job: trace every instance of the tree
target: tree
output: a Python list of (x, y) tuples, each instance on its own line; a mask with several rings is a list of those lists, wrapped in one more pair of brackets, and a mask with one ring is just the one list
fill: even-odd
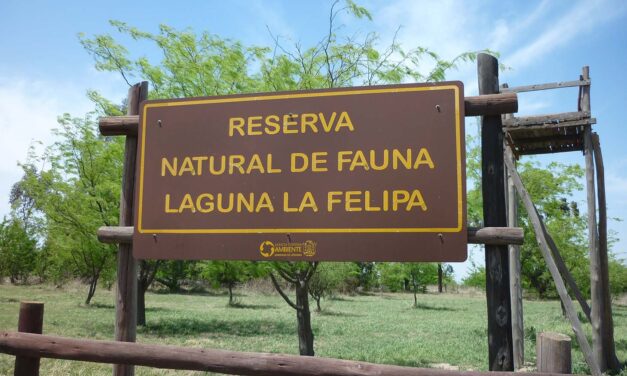
[(144, 326), (146, 322), (145, 295), (148, 289), (155, 279), (160, 265), (165, 261), (161, 260), (140, 260), (137, 281), (137, 325)]
[(417, 296), (418, 292), (426, 293), (426, 287), (430, 284), (437, 283), (437, 264), (429, 263), (403, 263), (392, 262), (381, 264), (381, 278), (383, 283), (390, 291), (394, 292), (403, 289), (412, 291), (414, 299), (414, 308), (418, 307)]
[[(572, 196), (573, 192), (582, 188), (578, 180), (583, 176), (583, 170), (577, 165), (566, 165), (558, 163), (552, 163), (543, 168), (532, 162), (518, 164), (518, 171), (548, 229), (563, 257), (568, 268), (582, 291), (587, 292), (590, 286), (587, 250), (586, 225), (585, 218), (580, 216), (576, 205), (570, 205), (567, 198)], [(533, 229), (528, 219), (527, 213), (520, 207), (519, 212), (519, 222), (525, 230), (525, 241), (521, 248), (521, 268), (524, 286), (535, 290), (540, 297), (557, 296), (551, 276), (538, 248)]]
[(212, 283), (214, 287), (225, 286), (227, 287), (229, 299), (228, 304), (230, 306), (234, 306), (235, 302), (233, 296), (233, 289), (237, 284), (258, 276), (258, 268), (256, 264), (252, 262), (240, 261), (209, 261), (200, 266), (201, 270), (200, 274), (202, 278)]
[(15, 218), (4, 218), (0, 225), (0, 279), (7, 275), (10, 279), (11, 283), (26, 282), (31, 273), (35, 270), (37, 254), (36, 240), (30, 237), (21, 221)]
[[(73, 118), (67, 113), (58, 119), (59, 128), (55, 130), (57, 141), (47, 148), (43, 154), (37, 155), (31, 151), (28, 161), (22, 165), (25, 177), (19, 182), (21, 193), (13, 204), (15, 212), (31, 206), (42, 215), (42, 225), (38, 227), (39, 236), (43, 239), (55, 259), (54, 263), (59, 269), (56, 274), (69, 274), (86, 280), (89, 286), (85, 303), (89, 304), (95, 292), (99, 279), (104, 275), (110, 275), (114, 273), (115, 246), (100, 243), (96, 237), (97, 227), (114, 225), (118, 219), (119, 189), (118, 182), (121, 174), (122, 154), (122, 141), (106, 140), (99, 135), (92, 113), (82, 118)], [(36, 166), (46, 166), (39, 171)]]
[(485, 266), (478, 266), (472, 261), (470, 270), (468, 275), (463, 279), (462, 284), (468, 287), (474, 287), (480, 289), (485, 290), (486, 286), (486, 281)]
[(154, 280), (155, 280), (168, 288), (169, 292), (173, 293), (177, 293), (181, 291), (183, 282), (184, 282), (197, 274), (196, 263), (195, 261), (169, 260), (160, 264), (155, 274)]
[(299, 344), (299, 355), (314, 356), (314, 335), (311, 326), (311, 315), (309, 305), (309, 283), (312, 277), (315, 273), (319, 263), (315, 262), (275, 262), (272, 269), (285, 281), (294, 287), (295, 291), (296, 301), (294, 302), (289, 298), (277, 280), (272, 270), (269, 275), (275, 288), (280, 295), (286, 302), (291, 307), (297, 312), (297, 325)]
[(353, 263), (333, 262), (328, 263), (320, 263), (316, 271), (313, 275), (309, 282), (309, 291), (310, 295), (316, 302), (316, 311), (318, 312), (322, 311), (320, 303), (321, 299), (330, 295), (340, 287), (347, 279), (352, 277), (355, 273), (355, 268)]
[(453, 268), (450, 264), (437, 263), (437, 274), (438, 292), (441, 293), (446, 289), (447, 284), (453, 282)]

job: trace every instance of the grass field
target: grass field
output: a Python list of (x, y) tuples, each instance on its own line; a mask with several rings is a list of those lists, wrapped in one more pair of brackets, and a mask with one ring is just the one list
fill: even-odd
[[(486, 310), (484, 298), (479, 294), (427, 294), (419, 296), (420, 308), (412, 308), (413, 298), (408, 294), (377, 293), (372, 295), (344, 296), (323, 302), (323, 312), (312, 314), (316, 354), (320, 356), (400, 365), (432, 367), (442, 362), (464, 369), (487, 370)], [(227, 298), (221, 294), (184, 295), (147, 293), (147, 326), (138, 330), (139, 342), (250, 351), (273, 352), (296, 354), (298, 346), (295, 331), (295, 313), (277, 295), (238, 290), (238, 298), (241, 304), (239, 308), (226, 307)], [(45, 302), (44, 333), (64, 336), (97, 339), (112, 339), (114, 320), (113, 293), (102, 289), (98, 290), (91, 306), (82, 306), (85, 289), (79, 286), (61, 289), (50, 286), (22, 286), (0, 285), (0, 330), (16, 331), (19, 300), (36, 300)], [(535, 358), (535, 333), (541, 331), (556, 331), (574, 336), (567, 321), (562, 316), (558, 301), (524, 301), (526, 360), (532, 368)], [(42, 375), (110, 375), (110, 365), (42, 359)], [(624, 362), (627, 358), (627, 306), (617, 304), (614, 308), (615, 337), (619, 358)], [(139, 367), (137, 375), (201, 375), (193, 372), (161, 370)], [(577, 373), (587, 372), (587, 368), (573, 337), (573, 370)], [(12, 375), (13, 357), (0, 354), (0, 375)], [(585, 327), (589, 337), (590, 325)]]

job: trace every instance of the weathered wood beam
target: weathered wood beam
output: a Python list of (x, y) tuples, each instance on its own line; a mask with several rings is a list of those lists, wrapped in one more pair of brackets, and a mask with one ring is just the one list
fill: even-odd
[[(518, 111), (518, 99), (516, 93), (497, 94), (465, 97), (465, 116), (497, 115), (507, 113), (514, 113)], [(99, 121), (99, 130), (102, 135), (107, 136), (132, 135), (131, 136), (137, 135), (139, 120), (139, 115), (123, 116), (101, 117)]]
[(574, 145), (566, 147), (567, 146), (561, 145), (556, 147), (548, 148), (550, 147), (529, 148), (525, 148), (525, 145), (522, 145), (516, 144), (517, 149), (516, 152), (517, 155), (532, 155), (547, 154), (551, 154), (563, 152), (578, 151), (583, 150), (583, 146)]
[[(38, 334), (42, 334), (44, 311), (44, 304), (41, 302), (23, 301), (20, 305), (20, 309), (18, 319), (18, 332)], [(15, 358), (14, 371), (14, 376), (29, 375), (39, 375), (40, 367), (40, 357), (36, 356), (18, 356)]]
[(492, 227), (476, 228), (470, 227), (468, 230), (468, 243), (473, 244), (502, 245), (507, 245), (512, 244), (519, 245), (523, 244), (524, 238), (524, 232), (522, 228), (516, 227)]
[(518, 112), (518, 99), (515, 93), (503, 93), (487, 94), (476, 96), (465, 97), (465, 116), (476, 116), (497, 115)]
[[(488, 363), (490, 371), (513, 371), (513, 349), (510, 294), (509, 283), (509, 255), (507, 245), (485, 245), (486, 291), (488, 339)], [(482, 189), (483, 205), (483, 218), (485, 226), (507, 226), (505, 191), (504, 156), (504, 142), (503, 127), (500, 115), (487, 115), (482, 117), (481, 122)], [(499, 88), (498, 77), (499, 70), (498, 61), (495, 57), (487, 54), (478, 54), (477, 61), (479, 91), (481, 95), (498, 93)]]
[[(134, 342), (136, 338), (137, 298), (137, 262), (133, 257), (132, 244), (119, 243), (117, 258), (117, 274), (115, 332), (115, 339), (119, 341)], [(126, 135), (121, 194), (120, 198), (119, 223), (123, 226), (133, 225), (133, 214), (137, 145), (137, 136)], [(140, 103), (148, 97), (148, 83), (145, 81), (134, 85), (128, 91), (127, 115), (139, 115)], [(113, 376), (134, 376), (134, 367), (122, 364), (116, 364), (113, 368)]]
[(587, 119), (570, 121), (566, 121), (558, 123), (547, 123), (531, 125), (526, 125), (522, 127), (516, 126), (505, 126), (506, 131), (512, 133), (520, 131), (526, 132), (534, 130), (541, 130), (557, 128), (561, 129), (565, 128), (574, 127), (578, 127), (596, 124), (598, 120), (595, 118), (591, 118)]
[(507, 127), (516, 127), (533, 125), (556, 124), (572, 121), (577, 121), (585, 119), (589, 119), (591, 115), (589, 111), (580, 111), (576, 112), (570, 112), (523, 117), (513, 117), (510, 119), (503, 119), (503, 125)]
[(121, 116), (101, 117), (99, 121), (99, 129), (102, 135), (108, 136), (131, 135), (137, 135), (137, 129), (139, 121), (139, 115), (124, 115), (126, 116)]
[[(525, 337), (524, 328), (523, 303), (523, 293), (521, 275), (521, 264), (520, 249), (519, 245), (512, 244), (508, 246), (509, 256), (509, 266), (510, 280), (509, 278), (512, 312), (511, 316), (512, 322), (513, 357), (514, 371), (524, 367), (524, 341)], [(518, 225), (518, 202), (514, 185), (511, 176), (511, 172), (506, 169), (507, 201), (507, 222), (508, 226), (513, 227)], [(505, 153), (504, 158), (509, 159), (515, 165), (515, 158), (510, 148), (505, 148)]]
[[(518, 245), (523, 244), (524, 238), (523, 229), (518, 227), (486, 227), (482, 228), (468, 227), (468, 243), (475, 244), (490, 244), (499, 245), (516, 244)], [(98, 229), (97, 234), (99, 242), (118, 244), (116, 243), (128, 244), (132, 243), (132, 238), (134, 230), (133, 226), (103, 226)]]
[(575, 81), (570, 81), (558, 82), (539, 84), (528, 85), (509, 88), (507, 87), (501, 87), (500, 91), (503, 93), (509, 93), (513, 92), (515, 93), (553, 89), (571, 87), (590, 86), (590, 80), (577, 80)]
[(593, 376), (601, 376), (601, 370), (592, 353), (592, 350), (588, 342), (581, 323), (577, 315), (573, 302), (568, 294), (566, 287), (548, 245), (548, 241), (544, 235), (543, 224), (535, 206), (532, 201), (530, 196), (511, 161), (505, 160), (506, 165), (512, 174), (512, 178), (518, 194), (524, 205), (531, 223), (534, 229), (538, 245), (554, 282), (559, 296), (564, 306), (568, 318), (570, 322), (580, 348), (589, 367)]
[[(266, 375), (289, 376), (295, 375), (324, 376), (443, 376), (510, 376), (512, 373), (496, 372), (462, 371), (427, 368), (418, 368), (378, 364), (355, 361), (316, 357), (264, 353), (242, 352), (201, 348), (183, 348), (185, 347), (68, 338), (55, 336), (8, 332), (0, 332), (0, 352), (18, 356), (27, 356), (101, 363), (126, 364), (166, 369), (193, 370), (226, 374), (249, 375)], [(557, 374), (528, 372), (527, 376), (558, 376)]]
[(607, 212), (605, 187), (604, 166), (600, 143), (598, 134), (592, 133), (592, 143), (596, 173), (597, 192), (598, 204), (598, 222), (599, 248), (601, 279), (600, 282), (603, 286), (602, 290), (604, 306), (603, 315), (603, 335), (604, 347), (606, 350), (606, 357), (608, 368), (613, 370), (618, 371), (620, 367), (620, 362), (617, 357), (615, 348), (613, 319), (612, 314), (612, 302), (610, 294), (608, 255)]

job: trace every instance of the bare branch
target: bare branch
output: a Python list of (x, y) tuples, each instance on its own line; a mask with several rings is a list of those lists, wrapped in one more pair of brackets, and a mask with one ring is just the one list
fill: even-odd
[(302, 310), (302, 308), (300, 308), (295, 304), (291, 301), (291, 300), (283, 291), (276, 280), (276, 278), (272, 272), (270, 272), (270, 277), (273, 284), (275, 288), (282, 298), (293, 308), (298, 311)]

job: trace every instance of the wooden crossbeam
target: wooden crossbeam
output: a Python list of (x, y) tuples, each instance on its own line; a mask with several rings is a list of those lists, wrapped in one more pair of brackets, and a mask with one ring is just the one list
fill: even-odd
[[(518, 245), (523, 244), (524, 238), (523, 229), (518, 227), (486, 227), (482, 228), (468, 227), (468, 243), (475, 244), (482, 244), (501, 245), (514, 244)], [(103, 226), (98, 229), (97, 234), (99, 241), (104, 243), (123, 244), (131, 244), (134, 230), (134, 226)]]
[(512, 92), (516, 93), (525, 92), (546, 90), (553, 89), (561, 88), (574, 87), (589, 86), (591, 84), (590, 80), (577, 80), (575, 81), (569, 81), (538, 84), (514, 87), (510, 88), (503, 85), (500, 90), (503, 93), (507, 93)]
[[(464, 97), (465, 112), (465, 116), (499, 115), (506, 113), (514, 113), (518, 111), (518, 101), (516, 93), (504, 93), (498, 94)], [(137, 135), (139, 120), (139, 115), (124, 116), (102, 117), (99, 121), (99, 128), (102, 135), (107, 136), (132, 135)]]
[(514, 117), (502, 120), (505, 127), (518, 127), (534, 125), (553, 124), (560, 124), (572, 121), (590, 120), (590, 111), (578, 111), (576, 112), (571, 112), (552, 114), (522, 117)]

